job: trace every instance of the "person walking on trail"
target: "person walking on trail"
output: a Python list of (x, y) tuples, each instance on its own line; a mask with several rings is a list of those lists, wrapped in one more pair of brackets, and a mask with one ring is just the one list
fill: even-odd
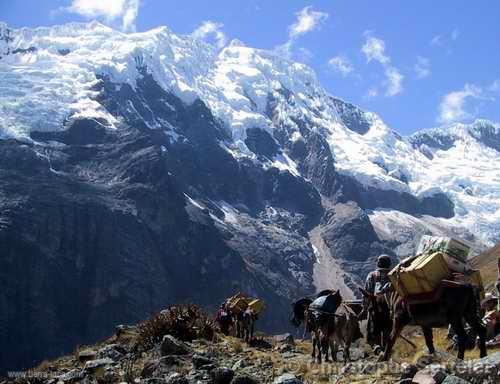
[[(392, 262), (390, 256), (383, 254), (377, 258), (377, 268), (368, 274), (365, 284), (365, 290), (372, 295), (376, 295), (380, 293), (385, 285), (390, 282), (388, 275), (390, 271)], [(380, 342), (381, 336), (377, 330), (377, 327), (371, 314), (368, 310), (368, 302), (365, 297), (363, 304), (363, 310), (359, 317), (365, 320), (368, 316), (367, 331), (367, 343), (372, 346), (372, 347)]]

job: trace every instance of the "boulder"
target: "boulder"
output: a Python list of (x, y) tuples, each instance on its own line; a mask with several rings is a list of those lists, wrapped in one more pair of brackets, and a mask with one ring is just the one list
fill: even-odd
[(402, 380), (407, 379), (411, 379), (415, 376), (419, 369), (416, 365), (412, 364), (404, 363), (401, 366), (401, 375), (400, 379)]
[(500, 373), (500, 351), (495, 353), (481, 359), (466, 361), (456, 364), (453, 370), (453, 374), (473, 384), (497, 384)]
[(141, 373), (141, 377), (147, 378), (151, 377), (160, 376), (166, 373), (171, 371), (173, 366), (177, 367), (183, 365), (184, 361), (179, 356), (169, 355), (159, 358), (161, 359), (153, 359), (145, 362), (144, 366)]
[(116, 361), (123, 357), (127, 352), (121, 345), (117, 344), (110, 344), (100, 349), (97, 353), (97, 358), (101, 359), (104, 358), (109, 358), (115, 361)]
[(222, 367), (220, 368), (216, 368), (211, 371), (210, 374), (211, 379), (213, 384), (230, 384), (234, 376), (234, 372), (233, 370), (226, 367)]
[(113, 364), (113, 360), (112, 360), (108, 358), (103, 358), (105, 359), (98, 359), (87, 361), (85, 364), (84, 370), (87, 371), (94, 371), (102, 367), (104, 367), (108, 365)]
[(286, 334), (276, 335), (274, 338), (274, 340), (278, 343), (288, 344), (291, 345), (295, 345), (294, 337), (289, 333), (284, 333)]
[(78, 360), (82, 363), (83, 363), (90, 360), (94, 360), (96, 357), (96, 353), (94, 350), (90, 350), (86, 349), (88, 350), (83, 350), (78, 352)]
[(197, 354), (196, 354), (192, 356), (193, 367), (196, 369), (200, 369), (205, 366), (213, 365), (213, 361), (209, 358), (205, 356)]
[(245, 359), (240, 359), (234, 363), (232, 367), (233, 370), (236, 371), (240, 369), (245, 367), (247, 365), (245, 361)]
[(185, 355), (191, 352), (190, 348), (184, 343), (178, 340), (170, 335), (165, 335), (161, 343), (160, 348), (162, 356), (171, 355)]
[(303, 382), (294, 375), (290, 373), (286, 373), (276, 378), (273, 382), (273, 384), (303, 384)]
[(442, 384), (470, 384), (470, 382), (453, 375), (449, 375), (443, 380)]
[(438, 365), (431, 365), (417, 372), (413, 378), (413, 383), (418, 384), (441, 384), (447, 375), (446, 371), (442, 367)]

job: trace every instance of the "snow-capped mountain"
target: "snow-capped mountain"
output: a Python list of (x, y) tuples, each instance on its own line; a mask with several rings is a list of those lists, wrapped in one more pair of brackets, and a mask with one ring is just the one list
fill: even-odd
[[(235, 40), (222, 50), (188, 36), (175, 35), (166, 26), (142, 33), (124, 34), (94, 22), (14, 31), (0, 22), (0, 247), (7, 250), (0, 258), (0, 314), (0, 339), (16, 352), (0, 357), (0, 361), (23, 362), (60, 353), (73, 345), (106, 335), (110, 325), (123, 321), (136, 321), (169, 302), (190, 299), (211, 308), (237, 288), (262, 297), (272, 305), (261, 323), (270, 329), (280, 329), (287, 321), (289, 300), (321, 288), (337, 287), (350, 298), (380, 251), (397, 257), (412, 254), (421, 234), (453, 234), (466, 240), (477, 250), (500, 240), (500, 126), (486, 121), (427, 130), (405, 139), (384, 124), (380, 118), (326, 92), (309, 66), (289, 61), (273, 52), (251, 48)], [(61, 314), (68, 310), (68, 295), (75, 297), (74, 304), (86, 318), (79, 318), (77, 327)], [(67, 339), (47, 350), (48, 337), (71, 325), (75, 327)], [(18, 321), (30, 322), (37, 317), (49, 325), (34, 336), (35, 328), (18, 331)], [(19, 338), (34, 340), (30, 350), (19, 350)], [(21, 292), (23, 300), (7, 293)], [(1, 333), (15, 332), (17, 339)]]

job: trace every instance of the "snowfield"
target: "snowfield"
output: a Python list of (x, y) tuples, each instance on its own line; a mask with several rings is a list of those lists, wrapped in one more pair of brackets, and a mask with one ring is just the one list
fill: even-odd
[[(352, 176), (362, 183), (376, 188), (410, 193), (422, 198), (443, 191), (455, 203), (455, 218), (439, 220), (439, 226), (464, 227), (490, 245), (500, 241), (500, 125), (480, 120), (469, 125), (459, 124), (421, 132), (404, 139), (384, 124), (376, 114), (355, 109), (354, 119), (368, 126), (366, 133), (350, 129), (337, 105), (338, 101), (322, 88), (313, 70), (305, 65), (288, 61), (273, 52), (246, 47), (240, 42), (234, 41), (222, 50), (188, 36), (175, 35), (166, 26), (141, 33), (124, 34), (94, 22), (84, 24), (75, 23), (45, 28), (11, 30), (0, 22), (0, 139), (13, 138), (30, 141), (30, 131), (52, 131), (63, 130), (68, 119), (86, 117), (99, 119), (110, 129), (118, 129), (119, 121), (95, 101), (95, 88), (100, 76), (105, 76), (118, 85), (128, 82), (132, 87), (145, 68), (164, 89), (172, 92), (188, 104), (199, 98), (206, 103), (214, 115), (226, 125), (232, 136), (232, 142), (220, 144), (237, 158), (246, 156), (256, 161), (256, 156), (245, 144), (247, 128), (260, 128), (271, 133), (279, 125), (286, 125), (291, 141), (303, 140), (296, 121), (300, 121), (324, 135), (333, 152), (337, 171)], [(285, 152), (263, 165), (278, 168), (300, 178), (300, 173), (294, 161)], [(378, 212), (371, 216), (384, 232), (388, 221), (386, 212)], [(429, 224), (429, 220), (405, 217), (397, 213), (391, 216), (400, 223), (415, 220)], [(275, 107), (275, 114), (271, 117), (267, 111), (271, 101)]]

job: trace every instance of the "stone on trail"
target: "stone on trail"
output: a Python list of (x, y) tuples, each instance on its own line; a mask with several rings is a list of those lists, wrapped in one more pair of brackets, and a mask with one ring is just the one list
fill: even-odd
[(273, 381), (273, 384), (302, 384), (304, 383), (300, 380), (294, 375), (289, 373), (285, 373), (277, 378)]
[(446, 377), (442, 383), (443, 384), (470, 384), (470, 382), (453, 375), (450, 375)]
[(85, 371), (92, 371), (97, 370), (97, 369), (114, 363), (114, 361), (108, 358), (103, 358), (105, 359), (99, 359), (87, 361), (84, 368)]
[(274, 336), (274, 338), (275, 342), (279, 343), (283, 343), (293, 345), (295, 345), (294, 337), (289, 333), (287, 333), (283, 334)]
[(214, 362), (209, 358), (205, 356), (199, 354), (195, 354), (192, 358), (193, 365), (195, 369), (199, 369), (205, 366), (212, 365)]
[(162, 356), (171, 355), (185, 355), (191, 352), (190, 348), (184, 343), (178, 340), (170, 335), (165, 335), (162, 340), (160, 348)]
[(220, 368), (216, 368), (211, 371), (210, 374), (211, 379), (213, 384), (230, 384), (232, 381), (234, 376), (234, 372), (233, 370), (226, 367), (222, 367)]
[(435, 366), (429, 366), (417, 372), (413, 379), (413, 383), (418, 384), (441, 384), (447, 375), (443, 368)]

